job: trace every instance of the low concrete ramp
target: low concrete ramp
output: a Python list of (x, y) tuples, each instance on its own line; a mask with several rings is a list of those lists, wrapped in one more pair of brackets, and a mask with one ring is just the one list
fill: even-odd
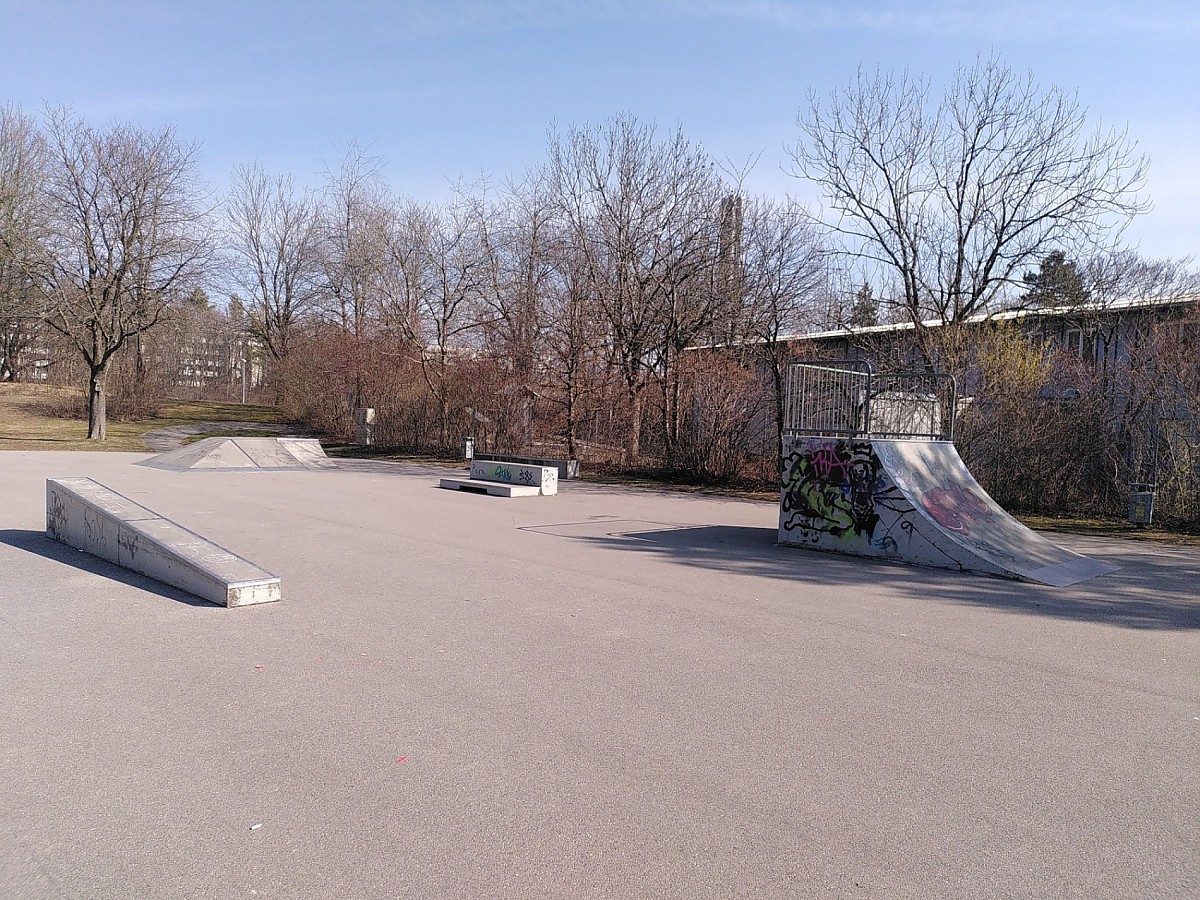
[(47, 479), (46, 534), (53, 539), (212, 602), (231, 607), (281, 600), (281, 579), (242, 558), (88, 478)]
[(1047, 541), (1006, 513), (973, 478), (951, 442), (915, 440), (842, 440), (819, 437), (792, 436), (785, 443), (785, 468), (780, 510), (779, 543), (918, 564), (1065, 586), (1116, 570), (1118, 566), (1076, 554)]
[(248, 437), (215, 437), (203, 439), (191, 445), (157, 455), (138, 464), (175, 471), (214, 470), (222, 471), (239, 470), (248, 471), (257, 470), (294, 471), (335, 468), (336, 464), (327, 457), (318, 440), (306, 438)]

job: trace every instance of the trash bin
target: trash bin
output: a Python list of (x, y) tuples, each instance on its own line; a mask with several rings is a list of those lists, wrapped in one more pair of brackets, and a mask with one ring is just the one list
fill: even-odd
[(1154, 500), (1155, 494), (1154, 485), (1134, 483), (1130, 485), (1129, 508), (1129, 521), (1139, 527), (1143, 527), (1152, 523)]

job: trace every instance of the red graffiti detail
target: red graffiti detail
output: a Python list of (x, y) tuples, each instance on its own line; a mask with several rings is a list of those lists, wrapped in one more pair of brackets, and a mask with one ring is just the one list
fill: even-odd
[(837, 445), (832, 442), (819, 443), (815, 441), (809, 441), (809, 449), (811, 453), (813, 469), (821, 479), (829, 481), (834, 468), (839, 470), (843, 481), (847, 479), (851, 464), (850, 460), (840, 460), (837, 455)]
[(939, 524), (946, 529), (964, 534), (970, 534), (969, 522), (991, 518), (992, 512), (982, 499), (972, 491), (958, 486), (947, 488), (936, 488), (926, 492), (921, 499), (922, 505), (927, 513)]

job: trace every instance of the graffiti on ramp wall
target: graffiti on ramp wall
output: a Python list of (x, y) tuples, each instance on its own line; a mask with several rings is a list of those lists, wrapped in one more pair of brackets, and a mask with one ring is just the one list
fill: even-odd
[(795, 539), (815, 543), (831, 538), (864, 543), (886, 551), (895, 548), (895, 540), (890, 531), (897, 525), (903, 529), (904, 521), (893, 522), (885, 534), (879, 534), (882, 514), (889, 512), (902, 516), (913, 511), (899, 488), (891, 481), (869, 442), (812, 438), (796, 443), (784, 459), (784, 480), (781, 502), (781, 528)]
[(970, 534), (970, 525), (974, 522), (990, 519), (993, 514), (986, 503), (972, 490), (956, 485), (944, 488), (935, 488), (924, 493), (921, 497), (922, 507), (937, 523), (948, 530), (964, 535)]
[(778, 543), (853, 555), (899, 560), (920, 565), (1066, 585), (1110, 571), (1115, 567), (1055, 546), (1005, 513), (974, 479), (950, 442), (876, 439), (856, 439), (790, 435), (785, 438)]

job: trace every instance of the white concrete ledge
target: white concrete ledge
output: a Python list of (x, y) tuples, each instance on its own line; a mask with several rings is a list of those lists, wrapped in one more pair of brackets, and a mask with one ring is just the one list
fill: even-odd
[(474, 459), (470, 468), (470, 477), (474, 480), (481, 480), (523, 486), (531, 486), (536, 488), (541, 495), (552, 495), (557, 493), (558, 479), (557, 467), (504, 462), (496, 462), (484, 459)]
[(535, 486), (493, 482), (470, 478), (441, 478), (440, 487), (448, 489), (506, 497), (529, 496), (537, 496), (542, 492)]
[(50, 538), (228, 608), (281, 600), (281, 580), (271, 573), (88, 478), (46, 479), (46, 533)]
[(498, 454), (486, 451), (475, 451), (474, 460), (497, 463), (514, 463), (539, 466), (550, 466), (556, 468), (559, 480), (579, 479), (580, 475), (579, 461), (575, 459), (521, 456), (508, 454)]

